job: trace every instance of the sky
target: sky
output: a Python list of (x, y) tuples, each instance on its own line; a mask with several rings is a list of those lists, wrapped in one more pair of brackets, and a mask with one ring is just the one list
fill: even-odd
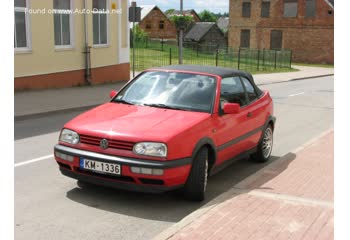
[[(183, 6), (184, 10), (190, 9), (194, 9), (198, 13), (204, 10), (208, 10), (215, 13), (220, 13), (229, 12), (229, 0), (183, 0)], [(180, 0), (129, 0), (132, 1), (136, 1), (137, 5), (156, 5), (163, 11), (174, 8), (175, 9), (180, 9)]]

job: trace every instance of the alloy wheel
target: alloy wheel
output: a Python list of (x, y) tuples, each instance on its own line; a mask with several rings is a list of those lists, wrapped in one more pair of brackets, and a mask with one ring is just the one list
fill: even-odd
[(266, 160), (269, 157), (272, 151), (273, 139), (273, 133), (271, 127), (269, 127), (265, 130), (262, 144), (262, 148), (263, 156)]

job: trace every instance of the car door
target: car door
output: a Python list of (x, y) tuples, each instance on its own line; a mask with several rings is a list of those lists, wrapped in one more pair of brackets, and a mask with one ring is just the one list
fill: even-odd
[[(249, 141), (249, 137), (245, 136), (251, 131), (252, 124), (246, 121), (250, 118), (249, 113), (252, 109), (247, 107), (249, 102), (245, 88), (241, 79), (239, 76), (223, 78), (220, 85), (220, 95), (219, 112), (216, 117), (216, 132), (214, 136), (218, 152), (217, 165), (236, 156), (243, 152), (248, 150), (250, 146)], [(223, 103), (238, 103), (241, 108), (240, 112), (236, 114), (223, 114)]]
[(262, 132), (265, 121), (264, 114), (264, 102), (259, 97), (256, 90), (250, 81), (244, 76), (240, 76), (247, 96), (247, 103), (244, 109), (247, 117), (245, 123), (245, 127), (248, 132), (246, 134), (247, 138), (246, 139), (246, 146), (249, 150), (253, 148), (258, 144)]

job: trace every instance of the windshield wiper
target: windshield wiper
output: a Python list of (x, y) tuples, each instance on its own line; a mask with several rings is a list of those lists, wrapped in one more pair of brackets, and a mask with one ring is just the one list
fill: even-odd
[(130, 105), (135, 105), (133, 103), (120, 99), (116, 99), (112, 102), (121, 103), (122, 103)]
[(180, 107), (175, 107), (163, 104), (142, 104), (145, 106), (160, 108), (169, 109), (175, 110), (179, 110), (188, 111), (187, 109), (179, 108)]

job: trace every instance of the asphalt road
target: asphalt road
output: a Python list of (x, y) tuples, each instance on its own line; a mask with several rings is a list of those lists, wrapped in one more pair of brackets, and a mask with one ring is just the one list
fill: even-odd
[[(145, 194), (113, 190), (97, 187), (82, 189), (78, 188), (75, 181), (61, 175), (53, 158), (53, 147), (56, 143), (60, 129), (66, 121), (79, 114), (79, 112), (72, 112), (33, 119), (15, 122), (15, 239), (35, 240), (44, 239), (131, 239), (150, 239), (233, 186), (266, 165), (257, 164), (247, 160), (239, 161), (209, 179), (206, 202), (198, 203), (185, 201), (177, 191), (164, 194)], [(275, 113), (277, 120), (272, 162), (325, 131), (333, 127), (333, 115), (334, 81), (332, 76), (320, 78), (260, 86), (270, 91), (275, 103)], [(34, 159), (40, 160), (25, 165), (20, 164)]]

